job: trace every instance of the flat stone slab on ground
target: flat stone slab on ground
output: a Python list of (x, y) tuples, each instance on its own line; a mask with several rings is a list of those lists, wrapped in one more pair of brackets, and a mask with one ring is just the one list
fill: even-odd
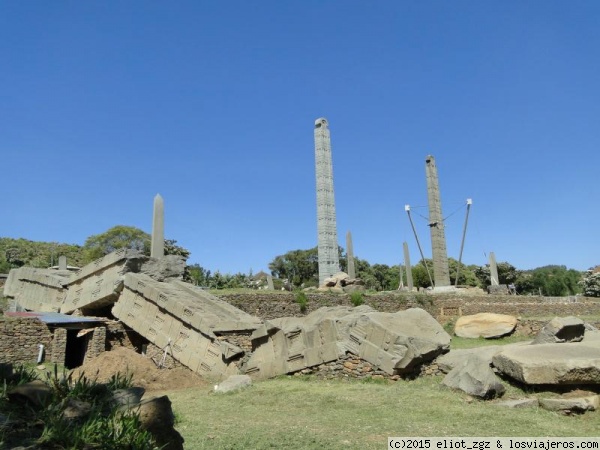
[(513, 316), (503, 314), (485, 313), (481, 313), (472, 315), (462, 316), (456, 321), (454, 335), (465, 338), (497, 338), (512, 333), (516, 327), (517, 323), (517, 318)]
[(539, 407), (539, 402), (537, 398), (528, 398), (524, 399), (505, 400), (495, 403), (496, 406), (504, 407), (509, 408), (515, 409), (535, 407)]
[(540, 406), (544, 409), (552, 411), (560, 411), (570, 413), (580, 413), (597, 410), (600, 406), (600, 395), (587, 395), (589, 396), (575, 397), (545, 398), (538, 399)]
[(528, 384), (538, 385), (545, 384), (600, 384), (600, 346), (592, 345), (587, 345), (583, 343), (562, 343), (558, 344), (545, 344), (531, 345), (507, 348), (492, 358), (493, 365), (504, 374), (518, 381)]
[(447, 353), (438, 357), (435, 361), (441, 371), (445, 373), (449, 372), (458, 364), (470, 356), (474, 355), (491, 365), (493, 356), (500, 353), (505, 349), (515, 346), (529, 345), (532, 341), (524, 341), (516, 343), (503, 345), (486, 346), (466, 349), (454, 349)]
[(250, 376), (246, 375), (232, 375), (222, 382), (220, 384), (216, 385), (214, 391), (218, 393), (225, 393), (230, 392), (244, 388), (252, 384), (252, 380)]

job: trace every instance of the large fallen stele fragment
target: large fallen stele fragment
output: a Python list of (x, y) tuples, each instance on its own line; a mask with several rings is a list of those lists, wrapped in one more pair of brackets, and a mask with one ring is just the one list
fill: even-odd
[(293, 317), (277, 319), (265, 322), (264, 326), (253, 334), (253, 353), (245, 368), (247, 373), (259, 378), (266, 378), (297, 371), (341, 358), (348, 352), (359, 356), (390, 375), (411, 372), (418, 364), (432, 359), (448, 349), (450, 337), (436, 320), (424, 310), (415, 308), (395, 313), (380, 313), (365, 305), (355, 308), (342, 306), (321, 308), (302, 318)]
[(69, 279), (69, 274), (67, 273), (49, 269), (42, 269), (27, 267), (10, 270), (4, 289), (4, 295), (14, 299), (21, 308), (31, 311), (50, 312), (58, 312), (62, 305), (66, 295), (65, 285)]
[(127, 273), (124, 278), (123, 290), (112, 310), (113, 315), (158, 347), (163, 348), (182, 364), (208, 378), (217, 380), (238, 372), (238, 360), (245, 353), (242, 349), (228, 342), (216, 339), (218, 334), (233, 331), (250, 333), (263, 324), (260, 320), (227, 304), (219, 299), (199, 290), (190, 289), (182, 284), (159, 282), (143, 274)]
[(529, 345), (507, 348), (492, 358), (493, 365), (501, 372), (510, 377), (523, 383), (535, 385), (554, 384), (600, 384), (600, 346), (587, 344), (581, 343), (561, 343)]

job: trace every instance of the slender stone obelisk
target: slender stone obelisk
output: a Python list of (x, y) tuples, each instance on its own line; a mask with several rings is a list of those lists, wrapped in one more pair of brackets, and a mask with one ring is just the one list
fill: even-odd
[(158, 193), (154, 198), (153, 221), (151, 243), (151, 257), (156, 258), (162, 258), (164, 255), (164, 203), (162, 198)]
[(268, 290), (274, 290), (274, 284), (272, 275), (268, 274), (267, 277), (267, 282)]
[(319, 284), (322, 285), (325, 279), (340, 271), (339, 261), (335, 204), (334, 198), (333, 177), (330, 136), (327, 119), (320, 118), (315, 121), (314, 137), (315, 143), (317, 210), (318, 252)]
[(66, 256), (62, 255), (58, 257), (58, 266), (59, 270), (63, 271), (67, 270), (67, 260)]
[(498, 286), (499, 284), (499, 279), (497, 267), (497, 264), (494, 252), (490, 252), (489, 257), (490, 271), (491, 285), (494, 286)]
[(346, 236), (347, 268), (347, 272), (350, 278), (354, 279), (356, 277), (354, 259), (353, 249), (352, 236), (350, 231), (348, 231)]
[(434, 282), (435, 288), (450, 286), (449, 270), (445, 235), (440, 196), (437, 168), (435, 162), (435, 158), (431, 155), (426, 156), (426, 174), (428, 198), (429, 210), (429, 223), (432, 245), (434, 277)]
[(408, 290), (411, 291), (413, 290), (413, 282), (411, 265), (410, 260), (409, 250), (407, 242), (403, 242), (404, 261), (406, 273), (407, 283)]

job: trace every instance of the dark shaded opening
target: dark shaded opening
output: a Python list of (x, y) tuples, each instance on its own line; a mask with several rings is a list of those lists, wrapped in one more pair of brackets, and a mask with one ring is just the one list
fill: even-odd
[(67, 340), (65, 356), (65, 367), (68, 369), (73, 369), (82, 365), (84, 360), (87, 345), (88, 335), (85, 335), (81, 337), (77, 337), (79, 330), (67, 330)]

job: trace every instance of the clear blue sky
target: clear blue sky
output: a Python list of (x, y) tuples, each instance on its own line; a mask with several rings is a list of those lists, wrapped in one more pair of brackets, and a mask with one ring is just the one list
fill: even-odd
[[(600, 111), (600, 1), (322, 1), (84, 1), (15, 1), (0, 2), (0, 165), (2, 169), (0, 236), (77, 244), (120, 223), (151, 231), (153, 195), (160, 193), (165, 201), (165, 234), (193, 252), (189, 262), (226, 273), (266, 270), (271, 259), (287, 250), (313, 248), (317, 243), (313, 129), (315, 118), (326, 117), (330, 123), (339, 241), (344, 247), (346, 231), (353, 232), (355, 255), (372, 263), (402, 263), (402, 241), (409, 242), (413, 264), (420, 259), (403, 205), (426, 206), (425, 155), (434, 154), (438, 167), (444, 216), (453, 214), (446, 222), (449, 255), (457, 259), (467, 197), (473, 200), (463, 262), (485, 265), (489, 252), (523, 270), (556, 263), (581, 270), (600, 263), (599, 213)], [(413, 211), (426, 254), (431, 255), (425, 209)]]

